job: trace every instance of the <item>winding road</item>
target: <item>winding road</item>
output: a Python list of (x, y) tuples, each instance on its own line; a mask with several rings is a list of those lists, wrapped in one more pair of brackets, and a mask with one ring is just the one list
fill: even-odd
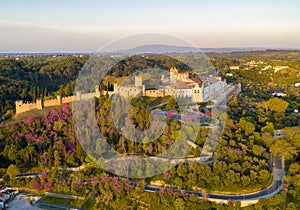
[[(277, 154), (272, 160), (273, 170), (273, 180), (272, 184), (268, 187), (259, 191), (252, 193), (247, 194), (231, 195), (217, 194), (209, 193), (205, 196), (206, 198), (224, 200), (242, 201), (249, 200), (257, 200), (260, 198), (269, 198), (275, 195), (281, 191), (282, 180), (285, 174), (284, 169), (284, 163)], [(183, 193), (187, 195), (195, 195), (201, 197), (203, 197), (202, 193), (199, 191), (188, 190), (184, 190), (172, 189), (172, 191), (180, 193)], [(147, 185), (145, 185), (144, 190), (150, 192), (158, 192), (168, 189), (163, 187), (158, 187)], [(18, 177), (20, 178), (41, 176), (41, 172), (39, 173), (23, 174), (19, 174)], [(137, 185), (137, 183), (132, 181), (130, 181), (130, 185), (135, 186)], [(123, 178), (118, 178), (121, 179)]]
[[(228, 200), (240, 201), (245, 200), (257, 200), (260, 198), (267, 198), (271, 197), (280, 192), (280, 187), (282, 184), (282, 180), (284, 176), (284, 170), (283, 161), (278, 157), (280, 156), (275, 156), (273, 160), (272, 159), (273, 167), (273, 180), (272, 184), (268, 187), (259, 191), (252, 193), (248, 194), (232, 195), (216, 194), (208, 193), (206, 197), (215, 199)], [(190, 195), (196, 195), (202, 197), (203, 197), (201, 192), (197, 191), (187, 190), (180, 190), (174, 189), (173, 192), (184, 193)], [(165, 190), (166, 188), (150, 186), (151, 185), (146, 185), (145, 187), (145, 191), (152, 192), (158, 192), (162, 190)]]

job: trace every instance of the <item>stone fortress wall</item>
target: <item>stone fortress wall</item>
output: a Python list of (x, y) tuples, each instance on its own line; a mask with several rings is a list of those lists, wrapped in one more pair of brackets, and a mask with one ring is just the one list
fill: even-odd
[[(94, 97), (99, 98), (101, 94), (100, 93), (99, 86), (95, 86), (95, 92), (87, 93), (76, 92), (76, 95), (64, 97), (59, 96), (58, 95), (56, 99), (51, 99), (47, 100), (37, 99), (35, 103), (25, 103), (21, 100), (17, 101), (15, 101), (16, 110), (16, 114), (18, 114), (32, 110), (36, 109), (40, 110), (46, 107), (59, 106), (66, 103), (71, 103), (72, 101), (76, 101), (89, 99), (94, 98)], [(114, 84), (114, 91), (111, 91), (103, 92), (103, 95), (107, 93), (110, 97), (111, 96), (116, 92), (120, 95), (124, 97), (127, 97), (131, 95), (135, 95), (139, 94), (144, 95), (145, 91), (145, 87), (142, 83), (142, 78), (137, 76), (135, 78), (135, 84), (131, 86), (119, 86), (116, 84)]]
[(61, 105), (61, 97), (59, 96), (58, 95), (56, 99), (52, 99), (43, 101), (43, 107), (49, 107), (54, 106)]
[[(73, 101), (83, 100), (86, 99), (90, 99), (94, 97), (95, 97), (99, 98), (100, 96), (99, 86), (97, 86), (95, 87), (96, 91), (95, 92), (82, 94), (80, 92), (76, 92), (76, 95), (65, 97), (57, 96), (57, 98), (48, 100), (37, 99), (35, 103), (25, 103), (21, 100), (15, 102), (16, 110), (16, 114), (18, 114), (32, 110), (36, 110), (34, 109), (40, 110), (46, 107), (59, 106), (66, 103), (70, 103)], [(112, 95), (113, 93), (114, 92), (109, 92), (109, 95)]]
[(74, 99), (75, 101), (76, 96), (70, 96), (66, 97), (62, 97), (62, 103), (61, 101), (62, 104), (69, 103), (71, 103)]
[(21, 101), (17, 101), (15, 102), (16, 108), (16, 114), (23, 113), (21, 112), (25, 112), (35, 109), (41, 109), (43, 108), (42, 104), (42, 100), (38, 99), (35, 103), (23, 103), (22, 99)]

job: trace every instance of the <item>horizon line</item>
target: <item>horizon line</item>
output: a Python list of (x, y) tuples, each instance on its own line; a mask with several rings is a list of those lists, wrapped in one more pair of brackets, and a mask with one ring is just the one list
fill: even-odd
[[(228, 52), (244, 52), (265, 51), (270, 51), (274, 50), (283, 51), (300, 51), (300, 47), (237, 47), (232, 46), (228, 47), (198, 47), (194, 49), (205, 49), (218, 50), (216, 49), (223, 50), (228, 50), (232, 49), (234, 51), (225, 51)], [(71, 54), (75, 55), (78, 54), (82, 54), (86, 55), (93, 54), (96, 52), (94, 51), (89, 52), (81, 51), (30, 51), (26, 52), (22, 51), (10, 51), (12, 52), (6, 51), (0, 51), (0, 56), (10, 55), (19, 54), (17, 55), (32, 54), (49, 54), (53, 55), (66, 54)], [(179, 47), (185, 48), (189, 46), (186, 46), (166, 45), (165, 46)], [(104, 53), (118, 54), (122, 54), (117, 51), (113, 51), (115, 52), (106, 52)], [(209, 52), (204, 52), (207, 53), (222, 53), (222, 51), (216, 52), (218, 51), (211, 51)], [(242, 51), (237, 51), (240, 49), (245, 49)], [(158, 44), (163, 46), (165, 45), (163, 44)], [(123, 51), (130, 50), (131, 49), (127, 49)], [(172, 53), (176, 53), (175, 51), (173, 52), (169, 52)], [(181, 54), (182, 52), (176, 52)], [(143, 46), (148, 46), (146, 45), (140, 45)], [(188, 52), (184, 52), (185, 53), (190, 53)], [(141, 46), (136, 46), (139, 47)], [(130, 48), (133, 49), (135, 48)], [(193, 52), (192, 50), (191, 53)]]

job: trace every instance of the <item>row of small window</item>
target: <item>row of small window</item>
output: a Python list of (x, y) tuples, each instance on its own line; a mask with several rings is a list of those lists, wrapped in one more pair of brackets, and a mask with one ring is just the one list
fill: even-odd
[(151, 93), (155, 93), (159, 91), (160, 92), (164, 92), (161, 90), (148, 90), (150, 94)]
[(134, 92), (139, 91), (141, 90), (137, 89), (132, 89), (122, 88), (117, 89), (120, 91), (130, 91), (128, 92), (136, 91)]
[(185, 96), (181, 94), (177, 94), (176, 98), (177, 97), (192, 97), (188, 95), (185, 95)]

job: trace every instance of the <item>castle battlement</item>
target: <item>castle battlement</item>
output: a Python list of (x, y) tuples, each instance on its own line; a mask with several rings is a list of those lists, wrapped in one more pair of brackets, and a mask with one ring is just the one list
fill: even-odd
[(16, 108), (16, 114), (17, 114), (28, 111), (35, 109), (42, 109), (43, 107), (42, 101), (43, 100), (39, 99), (34, 103), (29, 103), (27, 102), (25, 103), (21, 100), (15, 102)]
[(96, 97), (96, 93), (94, 91), (93, 93), (89, 93), (81, 94), (81, 99), (90, 99), (94, 97)]
[(36, 103), (31, 102), (27, 102), (23, 103), (22, 99), (21, 101), (23, 106), (26, 105), (24, 106), (29, 106), (36, 105)]
[[(38, 109), (42, 109), (45, 107), (59, 106), (66, 103), (70, 103), (73, 101), (77, 101), (89, 99), (90, 99), (94, 97), (100, 98), (99, 86), (96, 86), (96, 92), (82, 94), (81, 92), (76, 92), (76, 95), (69, 96), (65, 97), (57, 96), (56, 99), (51, 99), (47, 100), (37, 99), (36, 102), (27, 102), (25, 103), (21, 100), (15, 101), (16, 110), (16, 114), (18, 114), (32, 110)], [(115, 92), (111, 91), (113, 92), (109, 92), (110, 96), (111, 95)]]
[(43, 107), (48, 107), (61, 105), (62, 103), (61, 96), (57, 96), (57, 98), (55, 99), (51, 99), (43, 101)]
[(62, 104), (66, 103), (70, 103), (75, 100), (76, 100), (76, 96), (69, 96), (67, 97), (63, 97), (62, 100)]

